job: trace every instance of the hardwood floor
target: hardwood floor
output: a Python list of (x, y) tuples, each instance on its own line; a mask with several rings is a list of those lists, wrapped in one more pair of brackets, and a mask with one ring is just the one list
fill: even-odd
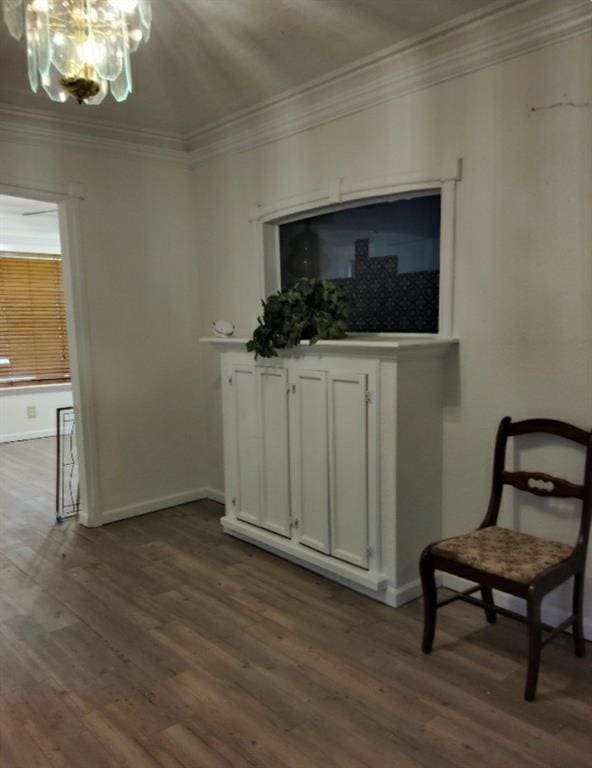
[(0, 446), (2, 536), (0, 542), (0, 751), (2, 768), (483, 768), (524, 767), (589, 768), (592, 764), (592, 673), (590, 658), (576, 660), (566, 637), (545, 649), (538, 700), (530, 705), (522, 700), (526, 642), (524, 627), (504, 618), (490, 627), (480, 610), (458, 603), (441, 611), (434, 655), (421, 655), (421, 600), (395, 611), (222, 534), (218, 522), (223, 507), (211, 502), (199, 502), (89, 531), (71, 521), (60, 527), (53, 526), (53, 485), (52, 440)]

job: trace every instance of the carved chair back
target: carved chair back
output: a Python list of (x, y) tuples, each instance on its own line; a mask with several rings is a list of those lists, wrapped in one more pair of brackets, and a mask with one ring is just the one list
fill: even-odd
[[(534, 419), (512, 422), (510, 417), (505, 417), (500, 423), (496, 438), (491, 496), (486, 514), (480, 528), (496, 525), (504, 486), (509, 485), (520, 490), (542, 497), (575, 498), (581, 501), (581, 521), (574, 554), (585, 560), (592, 515), (592, 431), (586, 431), (565, 422), (548, 419)], [(536, 433), (550, 434), (581, 445), (586, 448), (585, 470), (582, 484), (575, 484), (562, 478), (541, 472), (519, 471), (506, 471), (505, 465), (507, 438)]]

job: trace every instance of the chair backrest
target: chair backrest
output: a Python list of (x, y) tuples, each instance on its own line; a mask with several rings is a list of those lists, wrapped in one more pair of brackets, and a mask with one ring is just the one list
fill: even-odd
[[(496, 525), (504, 486), (509, 485), (520, 490), (542, 497), (576, 498), (582, 501), (581, 523), (576, 548), (581, 550), (584, 557), (589, 536), (592, 513), (592, 431), (587, 431), (565, 422), (548, 419), (532, 419), (514, 422), (508, 417), (504, 417), (500, 423), (497, 434), (495, 447), (491, 496), (487, 512), (481, 527)], [(576, 484), (559, 477), (540, 472), (518, 471), (507, 471), (505, 467), (506, 445), (509, 437), (537, 433), (550, 434), (580, 444), (586, 448), (585, 471), (582, 485)]]

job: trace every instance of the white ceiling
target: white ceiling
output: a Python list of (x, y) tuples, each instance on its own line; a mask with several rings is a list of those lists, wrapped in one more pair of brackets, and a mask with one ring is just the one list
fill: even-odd
[[(36, 253), (41, 254), (57, 254), (61, 253), (57, 205), (55, 204), (8, 196), (0, 195), (0, 252)], [(33, 213), (39, 215), (26, 215)]]
[[(27, 83), (24, 44), (11, 38), (4, 24), (0, 22), (0, 105), (44, 112), (55, 117), (86, 120), (99, 125), (113, 125), (186, 137), (208, 125), (339, 69), (465, 14), (492, 4), (491, 0), (152, 0), (154, 15), (152, 40), (131, 57), (136, 90), (126, 102), (117, 105), (110, 97), (99, 107), (54, 104), (42, 93), (32, 94)], [(509, 5), (508, 0), (498, 0), (497, 4)]]

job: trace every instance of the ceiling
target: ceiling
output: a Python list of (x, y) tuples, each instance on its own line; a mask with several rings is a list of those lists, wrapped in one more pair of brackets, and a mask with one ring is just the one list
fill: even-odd
[(0, 22), (0, 105), (44, 112), (55, 117), (81, 119), (100, 125), (119, 126), (186, 138), (207, 125), (305, 84), (462, 15), (492, 4), (491, 0), (153, 0), (154, 21), (152, 39), (131, 57), (136, 92), (125, 102), (119, 105), (110, 97), (99, 107), (79, 106), (74, 103), (54, 104), (42, 93), (32, 94), (27, 83), (24, 43), (11, 38), (4, 24)]
[[(56, 204), (8, 196), (0, 195), (0, 252), (9, 252), (47, 254), (60, 254), (60, 241), (58, 215), (58, 210)], [(36, 215), (27, 215), (32, 213)]]

